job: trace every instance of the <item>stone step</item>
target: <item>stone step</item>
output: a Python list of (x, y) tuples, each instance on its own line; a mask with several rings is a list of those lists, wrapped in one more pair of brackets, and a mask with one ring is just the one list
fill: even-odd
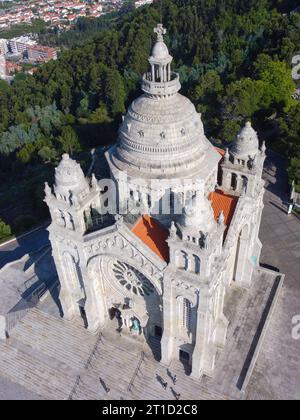
[(17, 383), (32, 392), (46, 399), (64, 399), (68, 396), (68, 392), (74, 382), (74, 378), (70, 377), (66, 370), (61, 371), (52, 368), (45, 363), (33, 357), (33, 355), (26, 352), (11, 345), (9, 342), (0, 342), (0, 352), (1, 356), (0, 361), (0, 374), (13, 382)]
[[(54, 318), (33, 308), (20, 322), (15, 328), (13, 332), (13, 338), (21, 342), (30, 347), (35, 348), (49, 356), (54, 355), (56, 359), (67, 364), (71, 367), (80, 369), (84, 367), (84, 364), (90, 355), (91, 347), (96, 341), (97, 337), (88, 333), (81, 327), (78, 328), (60, 319)], [(66, 349), (69, 349), (68, 353), (66, 358)]]
[[(23, 318), (12, 332), (11, 338), (0, 345), (0, 374), (14, 382), (19, 384), (44, 398), (54, 399), (95, 400), (146, 399), (160, 400), (164, 399), (175, 400), (170, 388), (172, 383), (167, 374), (167, 367), (160, 364), (156, 361), (151, 350), (143, 340), (123, 333), (121, 336), (113, 330), (105, 329), (102, 334), (93, 335), (84, 329), (79, 321), (70, 322), (44, 313), (34, 308)], [(220, 399), (217, 393), (208, 392), (206, 388), (185, 375), (182, 365), (178, 363), (171, 366), (172, 372), (177, 374), (178, 382), (175, 388), (186, 399)], [(157, 379), (157, 375), (168, 381), (168, 388), (165, 392)], [(160, 345), (157, 339), (151, 339), (152, 348), (159, 350)], [(111, 390), (107, 394), (100, 382), (100, 377)], [(141, 360), (142, 352), (146, 354)], [(129, 384), (133, 385), (129, 391)]]

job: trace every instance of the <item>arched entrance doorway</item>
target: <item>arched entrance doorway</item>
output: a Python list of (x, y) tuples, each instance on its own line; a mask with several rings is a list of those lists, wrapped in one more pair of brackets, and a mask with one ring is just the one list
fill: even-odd
[(162, 309), (161, 293), (156, 284), (142, 269), (139, 269), (131, 263), (119, 260), (112, 257), (101, 256), (96, 266), (97, 270), (93, 270), (93, 280), (95, 292), (95, 300), (98, 300), (98, 294), (102, 294), (102, 299), (103, 305), (98, 305), (98, 309), (102, 312), (106, 327), (132, 336), (136, 336), (146, 340), (154, 355), (158, 358), (161, 352), (160, 347), (160, 343), (163, 332)]

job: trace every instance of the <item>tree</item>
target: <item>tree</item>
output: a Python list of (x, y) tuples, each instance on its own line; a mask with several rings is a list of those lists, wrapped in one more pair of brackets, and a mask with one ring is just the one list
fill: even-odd
[(113, 70), (108, 70), (105, 79), (104, 88), (106, 100), (104, 101), (106, 102), (111, 115), (114, 117), (125, 112), (125, 99), (126, 97), (124, 84), (123, 80), (121, 76), (117, 71)]
[(240, 123), (237, 121), (231, 120), (227, 120), (223, 122), (222, 125), (220, 133), (221, 140), (226, 142), (230, 142), (234, 141), (238, 132), (240, 128)]
[(51, 148), (48, 146), (44, 146), (39, 150), (38, 155), (41, 159), (43, 162), (52, 161), (56, 159), (57, 155), (57, 153), (55, 149)]
[(249, 78), (246, 78), (229, 84), (226, 88), (226, 92), (224, 96), (221, 100), (223, 107), (223, 113), (226, 119), (229, 118), (234, 118), (241, 121), (247, 118), (251, 118), (255, 112), (256, 112), (261, 108), (262, 100), (264, 94), (265, 86), (265, 82), (253, 80)]
[(94, 111), (90, 116), (88, 121), (93, 124), (110, 123), (113, 121), (112, 118), (109, 117), (107, 109), (104, 105), (102, 105)]
[(290, 185), (294, 180), (297, 190), (298, 190), (300, 186), (300, 157), (293, 157), (295, 158), (291, 158), (290, 163), (288, 169), (288, 173)]
[(6, 239), (6, 238), (10, 237), (12, 233), (11, 230), (10, 226), (6, 224), (5, 223), (1, 218), (0, 221), (0, 240)]
[(295, 92), (295, 84), (292, 79), (291, 71), (285, 62), (273, 61), (271, 57), (265, 54), (258, 55), (258, 57), (254, 65), (255, 73), (256, 78), (264, 82), (264, 88), (261, 105), (262, 107), (267, 108), (273, 106), (280, 110), (282, 109), (288, 111), (293, 104), (292, 94)]
[(74, 129), (70, 126), (64, 126), (62, 129), (61, 134), (58, 138), (58, 141), (60, 145), (60, 148), (62, 152), (72, 154), (80, 150), (80, 144), (79, 139)]

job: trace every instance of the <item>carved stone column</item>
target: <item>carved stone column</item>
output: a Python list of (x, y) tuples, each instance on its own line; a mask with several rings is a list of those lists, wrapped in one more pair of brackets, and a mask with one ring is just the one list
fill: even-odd
[(102, 279), (99, 278), (100, 274), (97, 270), (91, 268), (90, 273), (88, 270), (84, 270), (83, 275), (85, 278), (89, 277), (89, 281), (85, 287), (86, 297), (85, 310), (88, 322), (88, 330), (92, 333), (96, 333), (100, 328), (104, 328), (108, 314), (106, 312), (106, 307), (104, 299), (104, 294), (103, 290)]
[(168, 365), (171, 361), (173, 356), (174, 348), (174, 324), (176, 321), (176, 316), (173, 297), (172, 288), (172, 284), (170, 280), (165, 279), (164, 285), (163, 304), (163, 336), (161, 342), (161, 363)]

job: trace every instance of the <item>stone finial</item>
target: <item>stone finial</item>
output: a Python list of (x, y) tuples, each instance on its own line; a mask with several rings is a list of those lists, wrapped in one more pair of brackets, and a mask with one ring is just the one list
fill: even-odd
[(247, 189), (247, 185), (245, 184), (243, 184), (241, 192), (241, 197), (245, 197), (246, 195)]
[(295, 182), (293, 179), (292, 183), (291, 188), (290, 200), (293, 201), (294, 201), (296, 193), (295, 195)]
[(52, 191), (48, 183), (49, 182), (45, 182), (45, 191), (44, 189), (47, 198), (51, 198), (52, 194)]
[(219, 225), (223, 225), (225, 222), (225, 216), (223, 210), (222, 210), (218, 218), (218, 223)]
[(172, 221), (171, 224), (170, 231), (169, 229), (170, 234), (170, 238), (176, 238), (177, 234), (177, 228), (174, 221)]
[(95, 175), (93, 172), (91, 180), (91, 184), (92, 188), (96, 190), (98, 186), (98, 183)]
[(164, 38), (163, 40), (163, 34), (164, 36), (167, 32), (167, 30), (163, 27), (163, 23), (162, 25), (161, 23), (157, 25), (154, 29), (154, 33), (158, 34), (157, 35), (157, 38), (158, 42), (163, 42)]
[(225, 155), (224, 154), (225, 160), (229, 160), (230, 155), (229, 154), (229, 150), (230, 149), (226, 148)]
[(210, 249), (209, 248), (210, 242), (210, 238), (209, 233), (205, 233), (207, 234), (203, 234), (203, 248), (206, 250)]
[(122, 225), (122, 224), (124, 220), (123, 216), (118, 214), (117, 213), (114, 217), (116, 222), (117, 227), (118, 226)]

